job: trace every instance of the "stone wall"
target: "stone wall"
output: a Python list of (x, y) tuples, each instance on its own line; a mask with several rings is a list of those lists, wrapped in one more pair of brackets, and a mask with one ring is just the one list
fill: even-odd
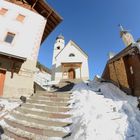
[(29, 60), (28, 60), (24, 62), (21, 66), (20, 70), (16, 72), (14, 69), (13, 77), (12, 78), (11, 65), (10, 63), (13, 61), (6, 59), (1, 59), (0, 57), (1, 68), (4, 68), (6, 71), (6, 75), (4, 83), (3, 96), (6, 97), (10, 97), (19, 98), (21, 95), (26, 96), (30, 96), (33, 92), (34, 73), (34, 69), (36, 64), (37, 63)]

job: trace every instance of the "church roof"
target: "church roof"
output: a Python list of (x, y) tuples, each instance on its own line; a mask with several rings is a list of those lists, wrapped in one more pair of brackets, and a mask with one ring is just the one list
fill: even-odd
[(55, 58), (56, 58), (60, 55), (58, 54), (62, 54), (61, 53), (68, 45), (69, 44), (73, 45), (74, 46), (79, 50), (87, 57), (88, 57), (87, 53), (81, 49), (79, 45), (77, 45), (74, 41), (70, 40), (64, 48), (57, 54)]
[[(20, 1), (14, 0), (6, 0), (20, 6), (35, 12), (35, 11), (41, 15), (45, 18), (47, 19), (47, 21), (43, 35), (42, 39), (42, 43), (46, 38), (55, 28), (62, 20), (62, 17), (55, 11), (49, 5), (45, 0), (23, 0), (23, 2)], [(26, 2), (31, 6), (27, 6), (26, 3), (23, 3)]]

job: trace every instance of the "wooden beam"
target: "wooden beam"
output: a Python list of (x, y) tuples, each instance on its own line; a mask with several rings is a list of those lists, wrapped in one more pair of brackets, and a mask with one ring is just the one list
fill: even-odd
[(15, 63), (16, 62), (12, 61), (11, 72), (11, 80), (13, 78), (14, 74)]
[(31, 5), (32, 10), (36, 4), (37, 4), (38, 0), (36, 0), (32, 6)]
[(61, 64), (65, 67), (81, 67), (81, 63), (63, 63)]
[(62, 78), (63, 80), (64, 70), (64, 66), (62, 66)]
[(54, 11), (50, 11), (50, 12), (46, 18), (48, 19), (51, 15), (53, 12)]

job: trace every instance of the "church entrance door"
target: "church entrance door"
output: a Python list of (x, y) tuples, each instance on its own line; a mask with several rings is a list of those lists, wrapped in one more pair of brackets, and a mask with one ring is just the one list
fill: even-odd
[(6, 72), (2, 70), (0, 70), (0, 96), (4, 95), (3, 94), (4, 82), (5, 78), (5, 74)]
[(70, 70), (69, 68), (68, 75), (69, 79), (75, 79), (75, 71), (72, 67)]

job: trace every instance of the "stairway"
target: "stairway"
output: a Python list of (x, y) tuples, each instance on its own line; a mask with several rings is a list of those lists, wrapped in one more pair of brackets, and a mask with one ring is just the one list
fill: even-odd
[(69, 101), (71, 100), (71, 92), (64, 92), (66, 91), (60, 92), (52, 92), (52, 93), (44, 91), (38, 91), (38, 92), (29, 98), (28, 98), (26, 103), (24, 103), (19, 107), (13, 111), (7, 116), (4, 119), (4, 123), (3, 127), (5, 132), (2, 136), (2, 140), (57, 140), (61, 140), (66, 137), (71, 135), (71, 133), (68, 126), (72, 124), (71, 118), (71, 114), (68, 112), (72, 109), (68, 106), (70, 105)]

